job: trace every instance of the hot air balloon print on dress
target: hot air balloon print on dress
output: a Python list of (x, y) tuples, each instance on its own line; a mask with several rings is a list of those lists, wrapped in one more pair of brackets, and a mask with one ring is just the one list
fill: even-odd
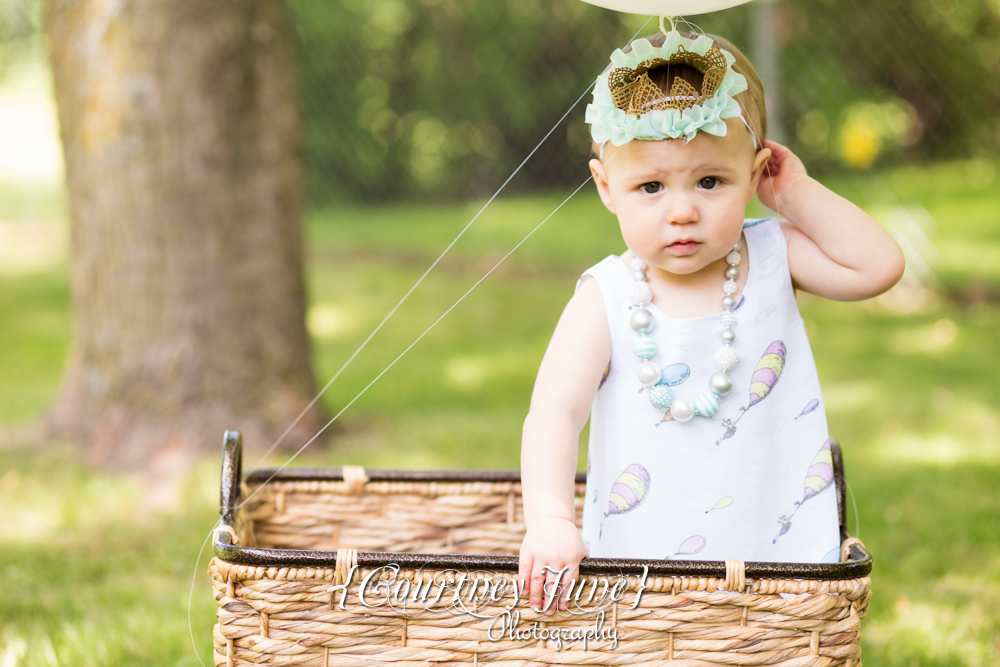
[(700, 535), (695, 535), (686, 539), (678, 548), (677, 552), (665, 559), (671, 559), (677, 556), (686, 556), (695, 555), (703, 550), (707, 543), (705, 538)]
[(630, 464), (617, 479), (611, 488), (609, 498), (608, 510), (602, 519), (598, 536), (602, 535), (604, 522), (609, 516), (628, 513), (636, 509), (647, 497), (650, 487), (650, 476), (646, 468), (639, 464)]
[(800, 507), (807, 501), (829, 488), (834, 482), (834, 476), (831, 446), (832, 440), (828, 439), (819, 450), (812, 461), (805, 477), (803, 498), (795, 503), (795, 508), (790, 515), (779, 517), (778, 522), (782, 527), (771, 543), (776, 543), (777, 539), (786, 533), (791, 528), (791, 520)]
[(723, 509), (730, 506), (733, 502), (733, 498), (730, 496), (725, 496), (718, 501), (715, 506), (710, 509), (705, 511), (706, 515), (707, 514), (715, 510)]
[(682, 363), (675, 363), (667, 366), (662, 370), (660, 383), (667, 385), (669, 387), (675, 387), (685, 382), (689, 377), (691, 373), (690, 367), (686, 364)]
[[(674, 363), (664, 368), (661, 373), (661, 379), (659, 384), (668, 387), (675, 387), (683, 383), (690, 377), (691, 371), (689, 366), (684, 363)], [(662, 422), (675, 421), (669, 408), (667, 408), (662, 418), (653, 426), (659, 426)]]
[(819, 400), (814, 398), (807, 403), (801, 412), (798, 416), (793, 419), (797, 420), (799, 418), (809, 414), (816, 410), (819, 404)]
[(766, 349), (759, 361), (752, 376), (749, 391), (749, 401), (747, 406), (741, 408), (741, 414), (736, 420), (724, 419), (722, 424), (726, 431), (716, 443), (718, 445), (724, 440), (731, 438), (736, 433), (736, 425), (751, 408), (768, 397), (781, 376), (785, 366), (786, 358), (786, 345), (779, 340), (771, 343)]

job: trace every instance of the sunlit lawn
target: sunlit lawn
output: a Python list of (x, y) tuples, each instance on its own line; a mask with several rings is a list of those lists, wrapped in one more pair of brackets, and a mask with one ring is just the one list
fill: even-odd
[[(920, 249), (933, 265), (932, 290), (914, 290), (891, 303), (839, 304), (806, 297), (801, 303), (819, 369), (832, 433), (841, 440), (858, 513), (849, 523), (875, 556), (874, 596), (863, 634), (866, 665), (995, 665), (1000, 663), (1000, 405), (1000, 361), (993, 348), (1000, 322), (1000, 164), (975, 162), (899, 171), (835, 184), (919, 246), (923, 207), (937, 227), (925, 229), (933, 245)], [(149, 488), (148, 480), (111, 477), (85, 469), (67, 445), (35, 445), (23, 430), (55, 395), (69, 337), (68, 272), (63, 258), (15, 269), (0, 243), (0, 420), (8, 431), (0, 450), (0, 665), (197, 665), (187, 632), (187, 598), (196, 556), (216, 511), (218, 460), (206, 460), (174, 493)], [(333, 441), (309, 449), (298, 464), (410, 467), (517, 467), (520, 429), (537, 367), (549, 335), (580, 270), (623, 247), (614, 222), (588, 191), (573, 199), (345, 412)], [(309, 219), (310, 321), (319, 386), (323, 386), (479, 208), (478, 205), (319, 211)], [(327, 411), (335, 415), (562, 200), (548, 195), (497, 202), (466, 234), (323, 397)], [(202, 558), (191, 612), (198, 649), (209, 664), (214, 607)], [(23, 218), (16, 195), (0, 187), (0, 220)], [(36, 217), (58, 217), (61, 208), (48, 203)]]

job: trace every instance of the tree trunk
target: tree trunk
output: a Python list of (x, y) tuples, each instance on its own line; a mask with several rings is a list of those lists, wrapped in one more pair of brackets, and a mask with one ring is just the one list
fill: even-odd
[[(218, 450), (224, 429), (241, 428), (251, 448), (268, 448), (308, 403), (314, 392), (305, 327), (302, 236), (303, 185), (293, 39), (285, 2), (275, 0), (47, 0), (47, 28), (65, 158), (72, 222), (72, 290), (75, 321), (74, 342), (60, 395), (47, 420), (55, 435), (84, 442), (91, 462), (115, 468), (149, 467), (164, 457)], [(318, 430), (320, 413), (313, 408), (287, 440), (300, 443)]]

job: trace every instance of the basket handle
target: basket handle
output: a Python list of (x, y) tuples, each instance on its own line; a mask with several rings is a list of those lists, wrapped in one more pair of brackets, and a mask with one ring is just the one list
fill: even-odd
[(242, 435), (240, 431), (234, 430), (227, 430), (224, 436), (220, 492), (220, 514), (223, 525), (233, 526), (235, 518), (235, 511), (242, 497), (241, 487), (242, 473)]
[(857, 538), (851, 537), (845, 540), (841, 546), (841, 553), (840, 562), (844, 563), (852, 561), (861, 561), (870, 558), (870, 556), (861, 540)]
[(846, 495), (846, 486), (842, 452), (838, 441), (831, 438), (831, 449), (833, 473), (837, 497), (838, 518), (840, 534), (840, 541), (842, 544), (850, 537), (847, 530)]

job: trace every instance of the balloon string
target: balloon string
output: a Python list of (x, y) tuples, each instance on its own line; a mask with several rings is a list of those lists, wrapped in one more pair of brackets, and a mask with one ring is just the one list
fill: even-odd
[(689, 31), (699, 35), (705, 35), (704, 29), (698, 24), (694, 23), (689, 20), (685, 18), (678, 19), (683, 22), (688, 27)]
[(861, 539), (860, 532), (860, 526), (858, 510), (856, 500), (854, 495), (853, 490), (849, 482), (845, 478), (844, 480), (846, 484), (851, 497), (852, 503), (854, 509), (855, 519), (855, 533), (854, 537), (860, 540)]
[[(453, 245), (458, 239), (484, 211), (486, 207), (485, 205), (466, 226), (418, 281), (406, 294), (403, 298), (348, 360), (320, 392), (300, 414), (292, 424), (266, 452), (261, 461), (280, 443), (344, 370), (347, 366), (375, 334), (386, 322), (415, 288)], [(404, 354), (411, 348), (453, 309), (477, 286), (488, 276), (508, 257), (573, 196), (591, 180), (592, 176), (585, 181), (565, 200), (537, 226), (468, 291), (415, 341), (403, 353)], [(201, 558), (205, 548), (221, 521), (221, 516), (208, 532), (196, 558), (189, 595), (187, 611), (189, 633), (193, 648), (200, 664), (205, 667), (196, 644), (191, 619), (191, 609), (196, 578)], [(518, 169), (531, 157), (586, 94), (594, 84), (591, 84), (542, 140), (521, 164)], [(290, 458), (286, 462), (279, 470), (284, 469), (296, 457), (331, 424), (351, 405), (349, 403), (343, 410)], [(374, 382), (402, 357), (402, 353), (360, 393), (351, 403), (358, 399)], [(274, 478), (273, 474), (236, 508), (242, 507), (258, 491)], [(633, 41), (653, 17), (649, 17), (640, 27), (628, 42)], [(490, 199), (486, 205), (493, 201), (499, 193), (499, 190)], [(513, 173), (500, 189), (501, 191), (514, 175)]]
[[(596, 82), (591, 83), (505, 181), (476, 214), (449, 244), (361, 344), (294, 420), (258, 460), (252, 468), (256, 469), (273, 452), (346, 369), (370, 341), (395, 313), (472, 225), (505, 188), (514, 177), (591, 90)], [(653, 18), (649, 17), (635, 33), (629, 41), (630, 44)]]
[(221, 516), (212, 527), (202, 544), (198, 554), (192, 575), (187, 608), (187, 620), (189, 633), (193, 649), (198, 660), (202, 667), (207, 667), (203, 661), (199, 651), (197, 645), (193, 631), (193, 627), (191, 617), (191, 609), (196, 581), (202, 555), (209, 540), (215, 533), (215, 529), (222, 523)]
[(767, 172), (768, 176), (768, 180), (770, 184), (772, 191), (772, 198), (774, 199), (775, 207), (775, 211), (779, 217), (783, 217), (780, 210), (774, 185), (774, 178), (770, 171), (769, 165), (770, 161), (770, 156), (765, 164), (765, 168)]
[[(313, 436), (278, 468), (272, 471), (266, 480), (235, 508), (238, 509), (248, 502), (294, 460), (366, 392), (372, 386), (386, 373), (491, 274), (576, 194), (593, 179), (592, 174), (584, 181), (549, 214), (537, 225), (451, 306), (391, 362), (367, 385)], [(612, 156), (608, 161), (609, 164), (616, 156)]]
[(353, 361), (379, 331), (406, 301), (409, 297), (465, 233), (504, 189), (527, 162), (545, 142), (592, 88), (592, 83), (549, 131), (493, 195), (440, 254), (354, 352), (286, 429), (259, 459), (254, 468), (258, 467), (277, 447)]

